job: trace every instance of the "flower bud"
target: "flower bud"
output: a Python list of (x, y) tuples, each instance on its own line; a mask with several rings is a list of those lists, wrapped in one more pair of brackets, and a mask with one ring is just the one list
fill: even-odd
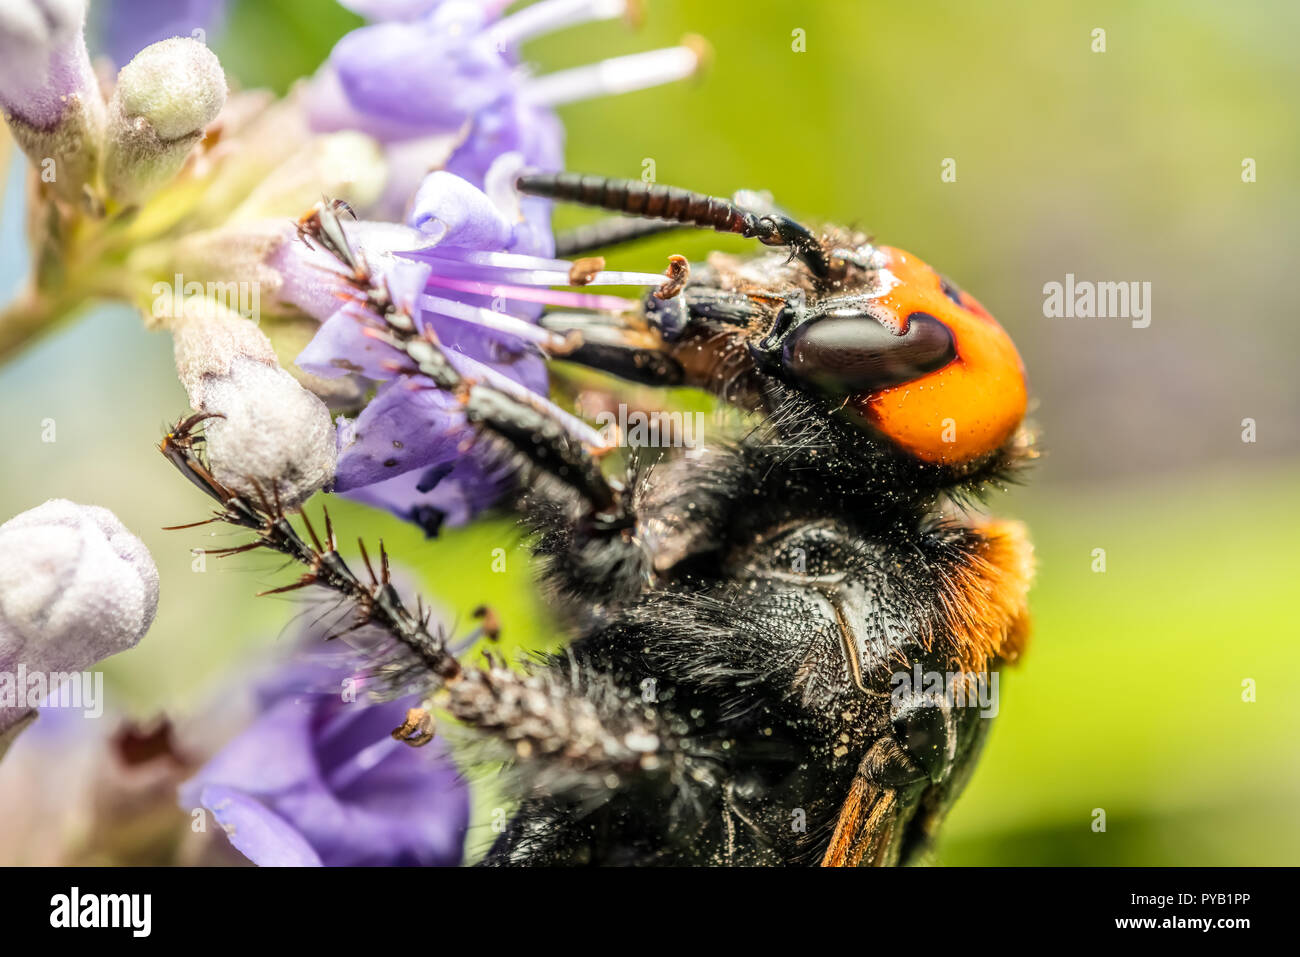
[(205, 423), (206, 446), (214, 476), (227, 487), (250, 497), (277, 495), (282, 506), (293, 509), (333, 481), (336, 462), (335, 432), (327, 406), (278, 365), (272, 345), (257, 326), (209, 299), (187, 299), (170, 322), (174, 338), (177, 370), (194, 409), (220, 415)]
[(83, 671), (104, 658), (133, 647), (151, 626), (158, 603), (159, 583), (158, 571), (146, 547), (107, 509), (53, 499), (0, 525), (0, 735), (31, 717), (30, 681), (17, 688), (15, 676), (20, 670), (27, 677)]
[(94, 178), (102, 145), (105, 113), (103, 99), (90, 63), (82, 33), (85, 17), (85, 0), (5, 0), (0, 6), (0, 107), (16, 140), (37, 168), (41, 182), (66, 200), (79, 201), (84, 185)]
[(197, 40), (176, 37), (147, 46), (119, 72), (117, 85), (110, 102), (104, 173), (105, 183), (110, 195), (122, 203), (136, 203), (169, 181), (180, 171), (191, 151), (224, 104), (227, 91), (225, 75), (216, 56)]

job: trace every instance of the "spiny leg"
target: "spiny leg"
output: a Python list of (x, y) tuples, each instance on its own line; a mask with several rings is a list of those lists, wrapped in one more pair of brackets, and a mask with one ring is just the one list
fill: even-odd
[[(469, 422), (559, 481), (577, 496), (577, 502), (542, 483), (528, 485), (518, 501), (545, 541), (538, 546), (554, 559), (561, 548), (566, 554), (560, 564), (574, 594), (601, 588), (611, 601), (637, 595), (653, 575), (654, 561), (637, 529), (631, 490), (603, 473), (599, 459), (612, 448), (604, 437), (574, 416), (493, 369), (461, 357), (455, 365), (430, 324), (417, 320), (411, 307), (397, 302), (384, 279), (373, 274), (360, 254), (352, 249), (331, 205), (322, 203), (300, 221), (305, 234), (332, 251), (344, 267), (353, 294), (347, 307), (369, 335), (394, 350), (393, 372), (418, 377), (459, 400)], [(594, 347), (619, 349), (630, 371), (644, 370), (658, 385), (679, 381), (681, 367), (666, 352), (653, 356), (664, 344), (657, 333), (637, 337), (635, 327), (607, 317), (606, 336)], [(557, 332), (529, 325), (530, 341), (549, 357), (562, 359), (580, 350), (590, 329)], [(683, 257), (673, 257), (659, 293), (672, 299), (647, 298), (656, 303), (676, 302), (688, 268)], [(572, 265), (571, 270), (581, 267), (578, 282), (597, 274), (594, 263)], [(607, 357), (591, 354), (592, 362)]]
[(460, 398), (468, 421), (485, 429), (581, 495), (602, 522), (619, 522), (623, 488), (605, 476), (597, 458), (604, 449), (598, 434), (583, 435), (574, 427), (579, 423), (543, 397), (506, 390), (500, 382), (468, 378), (457, 371), (431, 329), (417, 333), (413, 319), (400, 313), (387, 316), (388, 330), (374, 330), (374, 336), (404, 354), (412, 366), (401, 370), (426, 377), (436, 386)]
[[(301, 517), (307, 537), (299, 535), (273, 493), (252, 498), (227, 488), (214, 478), (198, 448), (201, 437), (192, 431), (198, 423), (191, 417), (168, 432), (159, 447), (172, 464), (219, 505), (213, 520), (255, 532), (254, 541), (215, 553), (232, 554), (261, 547), (287, 556), (308, 568), (301, 580), (263, 594), (280, 593), (314, 585), (342, 596), (356, 611), (356, 628), (373, 624), (391, 637), (404, 652), (405, 665), (382, 652), (377, 667), (400, 686), (416, 676), (429, 697), (425, 707), (411, 709), (392, 736), (414, 747), (428, 743), (435, 729), (429, 708), (440, 707), (461, 723), (507, 746), (518, 769), (554, 792), (617, 788), (618, 782), (650, 775), (682, 776), (691, 762), (690, 747), (665, 725), (655, 710), (635, 696), (620, 695), (603, 677), (577, 668), (550, 668), (536, 674), (521, 674), (487, 657), (485, 668), (461, 664), (441, 629), (431, 629), (426, 605), (420, 600), (412, 613), (391, 582), (387, 553), (380, 544), (377, 571), (362, 541), (360, 549), (369, 585), (355, 575), (338, 552), (334, 527), (326, 511), (323, 540), (304, 512)], [(490, 608), (481, 609), (482, 633), (492, 638), (500, 629)]]

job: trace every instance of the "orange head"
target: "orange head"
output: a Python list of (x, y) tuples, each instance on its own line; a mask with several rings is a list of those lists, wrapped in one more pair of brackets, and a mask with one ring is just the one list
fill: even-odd
[(839, 400), (846, 415), (887, 438), (897, 448), (926, 463), (958, 467), (978, 460), (1001, 448), (1015, 432), (1026, 412), (1027, 392), (1023, 365), (1012, 341), (995, 319), (976, 301), (915, 256), (893, 247), (866, 247), (853, 259), (865, 278), (803, 309), (787, 307), (773, 331), (755, 350), (768, 369), (778, 365), (781, 376), (791, 384)]

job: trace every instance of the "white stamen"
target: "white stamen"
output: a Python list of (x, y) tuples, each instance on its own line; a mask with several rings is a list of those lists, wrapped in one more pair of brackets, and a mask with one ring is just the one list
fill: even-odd
[[(564, 264), (566, 268), (559, 270), (531, 270), (493, 269), (487, 274), (475, 270), (472, 266), (464, 270), (450, 269), (438, 269), (433, 282), (438, 274), (488, 282), (512, 283), (522, 285), (545, 286), (572, 286), (568, 264)], [(660, 274), (620, 271), (601, 271), (592, 275), (590, 280), (582, 286), (659, 286), (665, 282), (665, 276)]]
[(665, 282), (666, 277), (662, 274), (620, 271), (600, 271), (595, 274), (587, 285), (595, 286), (622, 285), (660, 286)]
[(488, 37), (500, 50), (534, 37), (583, 23), (616, 18), (624, 14), (626, 7), (626, 0), (543, 0), (501, 20), (487, 31)]
[(604, 95), (617, 95), (663, 84), (691, 76), (699, 65), (699, 53), (686, 45), (604, 60), (598, 63), (552, 73), (526, 81), (520, 92), (521, 99), (531, 105), (554, 106)]
[(621, 312), (637, 308), (638, 300), (615, 296), (550, 289), (539, 286), (524, 286), (457, 279), (435, 275), (429, 278), (427, 285), (495, 298), (499, 296), (507, 299), (544, 304)]
[(473, 322), (481, 326), (519, 337), (525, 341), (560, 349), (565, 343), (563, 337), (555, 335), (528, 321), (500, 312), (430, 295), (422, 295), (420, 299), (421, 308), (457, 319)]
[(454, 260), (476, 265), (507, 267), (522, 269), (547, 269), (567, 271), (573, 263), (565, 260), (545, 258), (515, 253), (461, 250), (448, 247), (443, 249), (415, 250), (401, 254), (409, 257), (428, 261), (434, 258), (445, 260)]

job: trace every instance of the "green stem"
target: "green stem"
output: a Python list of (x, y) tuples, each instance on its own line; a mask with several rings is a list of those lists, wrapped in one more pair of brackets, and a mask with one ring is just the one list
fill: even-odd
[(75, 311), (82, 303), (80, 297), (53, 297), (44, 296), (29, 288), (0, 311), (0, 366), (8, 362), (38, 337), (52, 330)]

